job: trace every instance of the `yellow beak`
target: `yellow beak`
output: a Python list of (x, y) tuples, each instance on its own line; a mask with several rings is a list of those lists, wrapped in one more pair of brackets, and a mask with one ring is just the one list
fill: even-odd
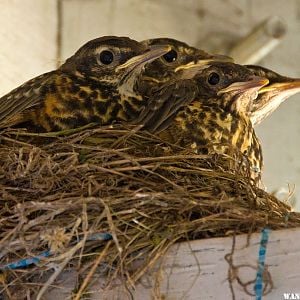
[(278, 92), (278, 93), (291, 90), (296, 90), (295, 93), (296, 93), (298, 89), (300, 92), (300, 79), (297, 79), (286, 82), (283, 82), (270, 84), (264, 87), (259, 90), (259, 94), (262, 94), (268, 92)]

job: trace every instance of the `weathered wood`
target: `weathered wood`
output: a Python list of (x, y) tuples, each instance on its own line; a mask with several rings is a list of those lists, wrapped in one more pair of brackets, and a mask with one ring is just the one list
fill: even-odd
[[(231, 253), (233, 242), (232, 236), (225, 238), (216, 238), (187, 242), (176, 244), (170, 249), (160, 264), (156, 265), (155, 270), (143, 277), (133, 293), (134, 299), (151, 300), (154, 295), (159, 299), (173, 300), (182, 299), (196, 300), (201, 299), (232, 299), (228, 277), (229, 265), (225, 258), (226, 255)], [(271, 292), (263, 297), (263, 300), (284, 299), (284, 293), (300, 293), (300, 228), (270, 232), (267, 246), (266, 259), (267, 270), (271, 276), (272, 286)], [(247, 246), (248, 235), (237, 235), (235, 242), (235, 249), (232, 256), (233, 264), (236, 268), (233, 272), (243, 282), (254, 281), (256, 277), (261, 234), (257, 233), (251, 235)], [(93, 300), (106, 299), (130, 299), (128, 292), (123, 286), (117, 286), (112, 290), (104, 292), (101, 287), (103, 283), (103, 278), (97, 278), (90, 290), (90, 295)], [(59, 284), (64, 286), (64, 289), (52, 290), (48, 295), (48, 299), (67, 299), (75, 283), (75, 273), (65, 272), (61, 278)], [(232, 278), (232, 285), (236, 300), (255, 298), (247, 294), (241, 285), (237, 283), (237, 278)], [(248, 285), (247, 289), (250, 293), (254, 293), (254, 283)]]

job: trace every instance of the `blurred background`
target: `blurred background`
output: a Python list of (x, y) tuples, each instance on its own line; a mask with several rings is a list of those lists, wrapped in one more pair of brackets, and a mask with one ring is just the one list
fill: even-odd
[[(116, 35), (127, 36), (139, 40), (156, 37), (169, 37), (181, 40), (208, 51), (233, 55), (241, 63), (249, 62), (244, 54), (257, 42), (263, 46), (268, 44), (267, 50), (250, 60), (287, 76), (300, 77), (300, 0), (130, 0), (0, 0), (0, 67), (1, 71), (0, 84), (0, 97), (30, 78), (55, 68), (88, 40), (105, 35)], [(264, 182), (268, 191), (277, 190), (282, 200), (286, 199), (288, 194), (293, 191), (293, 199), (296, 209), (300, 211), (300, 158), (298, 150), (300, 146), (300, 94), (291, 98), (285, 103), (270, 117), (256, 128), (263, 146), (265, 163)], [(260, 35), (249, 36), (251, 43), (240, 44), (259, 25), (270, 18), (272, 23), (271, 34), (275, 37), (269, 44), (264, 39), (260, 40)]]

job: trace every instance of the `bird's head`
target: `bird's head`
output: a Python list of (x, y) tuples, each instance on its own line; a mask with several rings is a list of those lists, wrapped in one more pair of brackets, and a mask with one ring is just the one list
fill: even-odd
[(266, 78), (269, 80), (269, 84), (260, 89), (256, 100), (253, 105), (251, 120), (254, 125), (258, 124), (270, 114), (283, 102), (288, 98), (295, 94), (300, 92), (300, 78), (291, 78), (283, 76), (273, 71), (263, 67), (254, 65), (246, 65), (247, 69), (251, 71), (255, 76), (261, 76)]
[(188, 79), (193, 77), (194, 73), (194, 65), (200, 64), (204, 60), (205, 62), (222, 61), (231, 61), (231, 58), (226, 56), (209, 54), (204, 51), (191, 46), (183, 42), (169, 38), (155, 38), (142, 41), (141, 43), (149, 47), (158, 46), (163, 46), (170, 47), (170, 51), (163, 55), (158, 59), (155, 60), (151, 63), (146, 65), (143, 75), (140, 89), (144, 89), (144, 92), (147, 92), (151, 86), (168, 82), (173, 79)]
[(252, 72), (245, 67), (237, 64), (224, 62), (220, 63), (215, 62), (206, 65), (199, 69), (199, 73), (194, 76), (194, 80), (196, 80), (199, 89), (200, 99), (203, 99), (203, 103), (207, 103), (211, 105), (217, 105), (230, 112), (244, 113), (248, 113), (253, 101), (257, 96), (259, 90), (269, 82), (266, 78), (252, 75)]
[(137, 79), (146, 64), (158, 58), (168, 52), (171, 48), (167, 46), (155, 46), (151, 47), (138, 42), (127, 37), (104, 36), (106, 37), (97, 38), (88, 42), (81, 47), (74, 55), (67, 59), (60, 69), (64, 72), (70, 73), (79, 77), (91, 78), (97, 81), (102, 81), (117, 85), (128, 84), (129, 78), (133, 81)]

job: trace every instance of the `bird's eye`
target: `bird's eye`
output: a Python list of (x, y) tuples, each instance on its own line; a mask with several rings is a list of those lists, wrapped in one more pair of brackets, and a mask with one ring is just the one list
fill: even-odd
[(208, 83), (211, 85), (215, 85), (219, 83), (220, 82), (220, 78), (219, 74), (215, 73), (217, 72), (213, 72), (209, 75), (208, 79)]
[(112, 63), (114, 59), (114, 55), (113, 52), (112, 52), (108, 50), (105, 50), (100, 53), (99, 58), (100, 62), (105, 65), (108, 65)]
[(176, 61), (177, 57), (177, 52), (175, 50), (171, 50), (164, 55), (163, 56), (164, 60), (169, 63)]

